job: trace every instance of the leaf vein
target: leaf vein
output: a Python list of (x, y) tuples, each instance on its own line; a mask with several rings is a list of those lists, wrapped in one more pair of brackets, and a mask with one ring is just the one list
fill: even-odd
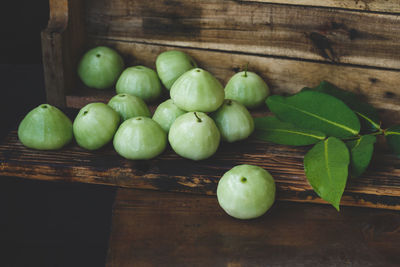
[(316, 118), (320, 120), (336, 126), (337, 127), (341, 128), (355, 135), (358, 134), (358, 131), (355, 130), (346, 126), (335, 122), (324, 118), (312, 113), (301, 109), (291, 105), (285, 104), (287, 103), (281, 103), (291, 108), (308, 115)]
[(328, 140), (330, 139), (327, 139), (324, 144), (325, 152), (324, 150), (325, 156), (325, 163), (327, 171), (328, 177), (331, 183), (332, 183), (332, 179), (331, 174), (329, 163), (328, 146)]
[(270, 131), (285, 132), (295, 134), (302, 135), (315, 138), (321, 140), (325, 139), (325, 136), (319, 136), (315, 135), (302, 132), (288, 130), (286, 129), (269, 129), (264, 131)]

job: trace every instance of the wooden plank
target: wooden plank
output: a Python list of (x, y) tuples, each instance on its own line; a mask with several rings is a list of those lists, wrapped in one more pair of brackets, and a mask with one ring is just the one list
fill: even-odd
[[(109, 185), (122, 187), (135, 188), (214, 195), (219, 178), (228, 170), (238, 164), (253, 164), (265, 168), (274, 176), (277, 186), (277, 199), (304, 202), (325, 203), (314, 192), (305, 177), (303, 167), (303, 157), (308, 148), (275, 145), (250, 138), (244, 141), (232, 144), (222, 143), (215, 155), (209, 159), (197, 162), (181, 158), (169, 148), (162, 154), (154, 159), (146, 161), (135, 161), (127, 160), (117, 155), (111, 144), (97, 151), (86, 151), (75, 144), (71, 144), (59, 151), (38, 151), (26, 148), (18, 141), (16, 132), (12, 132), (0, 145), (0, 176), (7, 176), (41, 180), (77, 182)], [(362, 178), (349, 180), (341, 205), (383, 208), (400, 210), (400, 159), (384, 151), (380, 151), (374, 158), (369, 170)]]
[(394, 212), (345, 207), (339, 213), (332, 209), (318, 205), (301, 205), (296, 203), (276, 202), (267, 214), (257, 219), (244, 221), (234, 219), (225, 214), (219, 206), (216, 197), (198, 196), (174, 193), (165, 193), (126, 189), (118, 191), (113, 211), (113, 223), (108, 252), (107, 267), (120, 266), (397, 266), (400, 261), (400, 213)]
[[(294, 60), (230, 53), (183, 48), (178, 48), (194, 57), (201, 67), (213, 73), (224, 85), (234, 73), (239, 71), (248, 61), (250, 70), (257, 72), (267, 81), (274, 94), (289, 94), (297, 92), (302, 88), (308, 86), (317, 86), (322, 79), (329, 81), (344, 89), (360, 94), (365, 100), (383, 111), (383, 115), (391, 114), (382, 118), (383, 122), (389, 125), (400, 122), (400, 91), (399, 82), (400, 72), (348, 66), (342, 66)], [(126, 60), (127, 65), (145, 65), (155, 69), (155, 60), (158, 54), (164, 51), (177, 48), (167, 46), (153, 45), (130, 42), (114, 41), (99, 39), (90, 39), (89, 43), (93, 46), (98, 45), (108, 45), (120, 51)], [(116, 91), (100, 92), (96, 90), (86, 89), (67, 97), (68, 106), (79, 108), (85, 103), (92, 101), (105, 101)]]
[(400, 12), (400, 3), (396, 0), (321, 0), (317, 1), (313, 0), (244, 0), (241, 2), (259, 2), (270, 3), (283, 4), (298, 5), (313, 6), (326, 7), (339, 8), (359, 10), (364, 11), (387, 12), (392, 13), (396, 13)]
[(80, 56), (83, 51), (84, 38), (83, 16), (84, 10), (82, 0), (49, 0), (50, 14), (50, 18), (47, 28), (41, 32), (43, 62), (46, 91), (46, 98), (48, 103), (61, 107), (66, 105), (65, 95), (74, 89), (77, 83), (76, 67)]
[(195, 0), (165, 1), (91, 0), (87, 2), (86, 17), (87, 32), (91, 36), (102, 38), (158, 44), (236, 52), (259, 55), (267, 55), (330, 62), (341, 64), (361, 65), (393, 69), (400, 69), (400, 30), (399, 15), (370, 13), (336, 9), (273, 4), (260, 2)]

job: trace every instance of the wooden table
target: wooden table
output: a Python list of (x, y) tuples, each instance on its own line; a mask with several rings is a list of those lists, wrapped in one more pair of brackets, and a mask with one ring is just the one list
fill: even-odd
[[(263, 163), (256, 157), (259, 164), (266, 164), (276, 178), (278, 189), (278, 200), (270, 211), (259, 219), (244, 221), (234, 219), (225, 214), (218, 204), (215, 195), (216, 184), (220, 175), (233, 164), (255, 159), (251, 157), (240, 157), (240, 153), (246, 153), (245, 146), (254, 149), (254, 140), (250, 139), (239, 145), (237, 157), (233, 156), (229, 146), (223, 146), (213, 159), (214, 165), (207, 161), (196, 163), (182, 159), (168, 149), (159, 158), (152, 161), (128, 161), (116, 155), (110, 146), (95, 152), (88, 152), (72, 144), (60, 151), (46, 153), (25, 148), (17, 140), (15, 131), (11, 131), (0, 145), (0, 174), (38, 180), (101, 184), (112, 186), (116, 193), (112, 214), (112, 225), (107, 258), (107, 266), (291, 266), (393, 266), (400, 261), (400, 212), (388, 209), (398, 209), (397, 186), (399, 165), (397, 159), (384, 152), (374, 159), (371, 170), (360, 180), (351, 181), (344, 198), (343, 205), (365, 206), (360, 208), (342, 206), (340, 212), (327, 205), (288, 202), (284, 200), (307, 202), (323, 202), (309, 190), (301, 169), (302, 149), (287, 150), (279, 146), (270, 145), (265, 149), (275, 151), (274, 155), (285, 152), (281, 159), (286, 158), (286, 162), (268, 159)], [(360, 188), (377, 189), (364, 200), (368, 194), (361, 193)], [(378, 191), (389, 193), (385, 188), (392, 189), (393, 197), (378, 195)], [(369, 206), (387, 208), (383, 210), (365, 208)], [(390, 177), (379, 181), (375, 177)], [(390, 188), (388, 181), (395, 182)]]

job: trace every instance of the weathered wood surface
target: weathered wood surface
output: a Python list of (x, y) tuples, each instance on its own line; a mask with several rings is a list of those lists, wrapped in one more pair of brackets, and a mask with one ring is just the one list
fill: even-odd
[[(0, 145), (0, 175), (52, 181), (65, 181), (100, 184), (123, 187), (214, 195), (219, 178), (228, 170), (237, 164), (253, 164), (265, 168), (274, 176), (277, 184), (277, 199), (304, 202), (325, 203), (314, 192), (305, 177), (303, 169), (303, 157), (307, 149), (276, 145), (256, 140), (252, 138), (242, 142), (231, 144), (222, 143), (215, 155), (209, 159), (197, 162), (181, 158), (169, 148), (162, 154), (153, 160), (143, 161), (133, 161), (122, 158), (114, 151), (111, 144), (97, 151), (86, 151), (75, 144), (71, 144), (59, 151), (37, 151), (26, 148), (18, 141), (16, 133), (12, 132)], [(374, 157), (368, 171), (361, 178), (350, 180), (344, 194), (341, 204), (345, 205), (395, 209), (400, 210), (400, 160), (390, 154), (382, 151)]]
[(225, 1), (199, 0), (159, 1), (155, 0), (141, 1), (117, 0), (89, 0), (86, 5), (86, 18), (87, 34), (100, 38), (168, 45), (261, 55), (275, 56), (337, 63), (362, 65), (400, 70), (400, 16), (393, 14), (381, 14), (335, 9), (274, 4), (254, 1)]
[(42, 52), (47, 102), (61, 107), (66, 105), (66, 95), (71, 91), (76, 88), (78, 81), (76, 73), (76, 68), (78, 61), (84, 50), (85, 34), (84, 21), (83, 17), (84, 11), (82, 0), (49, 0), (50, 16), (47, 28), (43, 30), (41, 34), (42, 46)]
[(328, 7), (337, 8), (352, 9), (364, 11), (370, 11), (396, 13), (400, 12), (400, 3), (396, 0), (321, 0), (317, 1), (313, 0), (244, 0), (241, 2), (260, 2), (282, 4), (300, 5), (309, 6), (313, 6)]
[(216, 197), (122, 189), (118, 191), (113, 211), (113, 222), (109, 247), (107, 266), (111, 267), (138, 266), (367, 266), (397, 266), (400, 261), (400, 212), (344, 207), (340, 213), (320, 205), (301, 205), (296, 203), (276, 202), (270, 211), (258, 219), (243, 221), (231, 218), (220, 208)]
[[(213, 74), (224, 84), (249, 61), (251, 70), (257, 72), (266, 80), (274, 94), (292, 94), (307, 86), (312, 87), (317, 85), (323, 80), (329, 81), (346, 90), (354, 92), (362, 96), (364, 100), (381, 110), (381, 119), (388, 125), (400, 122), (400, 89), (398, 85), (400, 78), (400, 72), (395, 71), (371, 69), (351, 66), (343, 66), (276, 58), (230, 53), (184, 48), (178, 48), (194, 57), (200, 66)], [(158, 54), (164, 51), (177, 48), (120, 41), (89, 39), (89, 43), (93, 46), (98, 45), (107, 45), (120, 51), (126, 60), (126, 65), (145, 65), (155, 69), (155, 60)], [(75, 92), (67, 96), (67, 107), (80, 108), (87, 103), (100, 101), (106, 102), (115, 94), (115, 90), (111, 89), (106, 91), (77, 87)]]

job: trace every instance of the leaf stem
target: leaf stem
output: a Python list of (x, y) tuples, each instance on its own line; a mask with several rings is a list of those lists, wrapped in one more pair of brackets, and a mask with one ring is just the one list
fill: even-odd
[[(365, 135), (369, 135), (376, 136), (384, 134), (385, 130), (380, 129), (377, 131), (369, 134), (365, 134)], [(363, 136), (359, 134), (358, 135), (353, 137), (342, 139), (344, 141), (353, 141), (361, 138)]]

